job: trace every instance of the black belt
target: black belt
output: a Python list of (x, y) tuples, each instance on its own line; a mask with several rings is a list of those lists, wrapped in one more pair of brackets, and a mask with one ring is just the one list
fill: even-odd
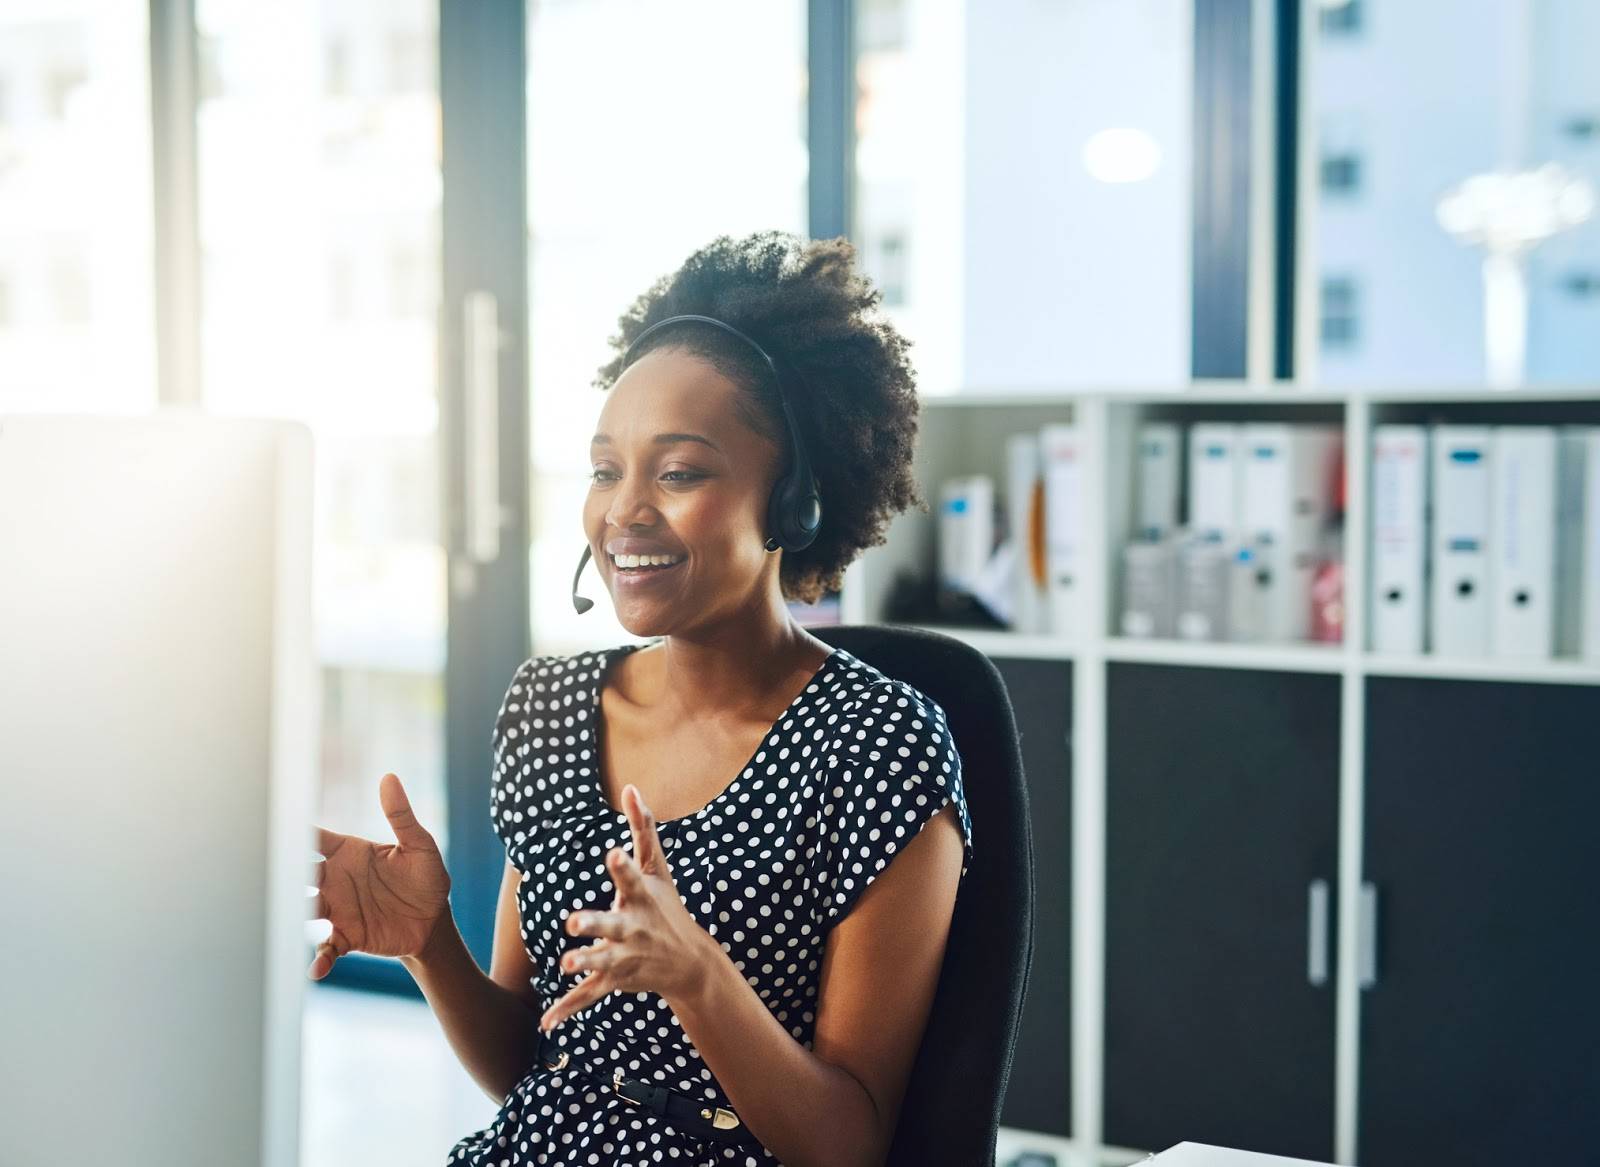
[[(610, 1085), (614, 1092), (632, 1105), (645, 1107), (694, 1137), (756, 1149), (760, 1144), (732, 1110), (712, 1105), (679, 1092), (641, 1080), (623, 1077), (620, 1067), (614, 1071)], [(546, 1069), (557, 1070), (568, 1067), (571, 1058), (549, 1034), (540, 1034), (539, 1059)], [(573, 1068), (593, 1078), (592, 1072), (574, 1064)]]

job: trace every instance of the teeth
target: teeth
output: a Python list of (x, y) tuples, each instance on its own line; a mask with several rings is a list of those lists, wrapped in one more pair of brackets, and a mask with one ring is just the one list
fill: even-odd
[(646, 566), (668, 566), (682, 561), (683, 556), (660, 555), (641, 556), (637, 555), (615, 555), (611, 557), (618, 568), (632, 568)]

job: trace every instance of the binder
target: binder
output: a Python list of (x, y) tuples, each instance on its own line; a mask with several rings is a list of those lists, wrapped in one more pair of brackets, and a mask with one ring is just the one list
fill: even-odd
[(1553, 655), (1555, 612), (1554, 591), (1555, 573), (1556, 431), (1550, 426), (1498, 426), (1493, 431), (1491, 445), (1491, 645), (1495, 656), (1542, 659)]
[(1196, 536), (1209, 541), (1231, 544), (1237, 537), (1242, 489), (1241, 459), (1239, 455), (1242, 427), (1232, 423), (1196, 423), (1189, 430), (1190, 528)]
[(1420, 425), (1385, 424), (1375, 427), (1373, 439), (1372, 480), (1371, 649), (1378, 653), (1416, 654), (1423, 651), (1426, 609), (1426, 573), (1428, 434)]
[(1135, 541), (1126, 545), (1123, 554), (1124, 598), (1119, 628), (1124, 636), (1135, 638), (1173, 637), (1176, 630), (1177, 600), (1177, 546), (1175, 538), (1169, 537), (1156, 541)]
[(938, 537), (938, 580), (942, 588), (958, 591), (966, 591), (970, 583), (962, 574), (967, 559), (964, 544), (968, 529), (965, 519), (969, 504), (966, 492), (966, 478), (956, 477), (944, 480), (940, 487), (940, 503)]
[(1600, 664), (1600, 427), (1571, 426), (1561, 428), (1558, 457), (1557, 604), (1557, 653)]
[(1015, 548), (1015, 583), (1013, 628), (1018, 632), (1041, 633), (1048, 630), (1048, 599), (1044, 528), (1044, 491), (1039, 434), (1031, 431), (1010, 436), (1006, 444), (1008, 529)]
[(1176, 624), (1179, 637), (1187, 640), (1220, 641), (1229, 638), (1229, 585), (1233, 559), (1222, 542), (1216, 539), (1192, 533), (1178, 544), (1178, 614)]
[(1182, 462), (1181, 428), (1175, 423), (1148, 423), (1140, 426), (1137, 442), (1137, 461), (1136, 538), (1146, 542), (1158, 541), (1174, 533), (1178, 525)]
[(1270, 561), (1263, 554), (1271, 554), (1271, 547), (1260, 549), (1247, 544), (1238, 547), (1233, 553), (1228, 571), (1227, 588), (1228, 613), (1227, 622), (1227, 637), (1231, 642), (1242, 643), (1270, 640), (1265, 622), (1269, 611), (1264, 601), (1273, 571)]
[(1436, 425), (1431, 433), (1433, 501), (1430, 627), (1431, 652), (1445, 656), (1487, 656), (1490, 646), (1490, 594), (1488, 585), (1490, 500), (1491, 496), (1490, 459), (1491, 429), (1487, 426)]
[(1242, 462), (1242, 542), (1251, 552), (1252, 563), (1236, 572), (1234, 582), (1246, 593), (1234, 597), (1234, 639), (1239, 639), (1249, 627), (1251, 639), (1279, 642), (1310, 638), (1311, 587), (1318, 561), (1319, 539), (1333, 508), (1332, 496), (1339, 437), (1337, 426), (1253, 422), (1243, 427), (1238, 452)]
[(1040, 427), (1040, 441), (1045, 487), (1045, 506), (1048, 616), (1050, 633), (1065, 636), (1077, 635), (1082, 621), (1081, 604), (1083, 557), (1083, 541), (1087, 451), (1079, 427), (1072, 423), (1053, 423)]
[(994, 548), (994, 483), (987, 475), (973, 475), (948, 479), (941, 486), (939, 544), (940, 584), (947, 589), (970, 594)]

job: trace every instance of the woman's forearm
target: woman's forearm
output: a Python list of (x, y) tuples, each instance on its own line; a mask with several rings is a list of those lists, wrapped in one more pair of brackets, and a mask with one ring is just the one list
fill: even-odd
[(424, 950), (414, 956), (400, 958), (425, 995), (458, 1059), (482, 1089), (500, 1104), (533, 1066), (539, 1045), (538, 1020), (540, 1012), (485, 975), (470, 955), (451, 914), (447, 911)]
[(854, 1076), (810, 1052), (786, 1030), (709, 933), (707, 972), (697, 991), (669, 1002), (686, 1034), (727, 1095), (739, 1118), (774, 1156), (790, 1167), (878, 1167), (885, 1153), (888, 1138), (871, 1095)]

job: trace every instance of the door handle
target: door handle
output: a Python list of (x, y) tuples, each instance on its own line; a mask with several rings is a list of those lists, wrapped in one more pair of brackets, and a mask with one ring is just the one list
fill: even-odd
[(1357, 963), (1359, 987), (1364, 990), (1372, 988), (1377, 983), (1377, 930), (1378, 892), (1374, 883), (1364, 880), (1360, 886), (1358, 905)]
[(1329, 885), (1327, 880), (1319, 878), (1311, 881), (1308, 890), (1308, 953), (1307, 978), (1311, 986), (1320, 988), (1327, 983), (1329, 975)]
[(489, 564), (499, 558), (503, 515), (499, 494), (498, 428), (499, 356), (502, 346), (496, 297), (490, 292), (475, 289), (463, 298), (463, 373), (465, 418), (462, 473), (466, 555), (474, 563)]

